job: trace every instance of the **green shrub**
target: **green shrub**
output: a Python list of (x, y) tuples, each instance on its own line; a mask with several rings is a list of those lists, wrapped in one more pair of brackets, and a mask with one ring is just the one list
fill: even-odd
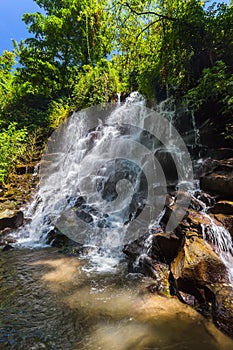
[(112, 64), (105, 59), (103, 59), (94, 67), (87, 65), (83, 67), (83, 72), (79, 74), (77, 81), (74, 88), (73, 97), (76, 108), (80, 109), (97, 104), (106, 103), (112, 100), (116, 97), (116, 94), (119, 90), (119, 86), (118, 73)]
[(24, 153), (26, 145), (27, 136), (27, 132), (26, 128), (21, 129), (17, 129), (17, 123), (11, 123), (7, 129), (3, 129), (0, 133), (0, 183), (3, 183), (7, 176), (14, 166), (21, 155)]

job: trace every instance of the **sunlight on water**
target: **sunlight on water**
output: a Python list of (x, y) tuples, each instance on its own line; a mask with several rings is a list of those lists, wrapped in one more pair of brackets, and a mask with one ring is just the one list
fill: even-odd
[(154, 281), (149, 278), (138, 278), (127, 273), (125, 263), (118, 264), (115, 273), (88, 271), (83, 268), (90, 262), (72, 257), (66, 257), (52, 249), (46, 249), (32, 250), (25, 249), (11, 251), (0, 255), (1, 271), (4, 278), (1, 283), (0, 292), (2, 303), (0, 311), (1, 322), (0, 343), (0, 349), (9, 350), (39, 349), (74, 350), (153, 350), (157, 349), (190, 350), (232, 350), (233, 342), (189, 306), (182, 304), (175, 298), (168, 298), (157, 295), (148, 294), (146, 287)]

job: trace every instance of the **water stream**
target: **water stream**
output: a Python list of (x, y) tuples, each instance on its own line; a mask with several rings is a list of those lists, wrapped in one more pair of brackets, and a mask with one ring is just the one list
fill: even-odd
[(126, 263), (122, 260), (114, 273), (88, 271), (89, 261), (65, 256), (53, 248), (28, 249), (24, 248), (7, 252), (0, 254), (1, 277), (0, 284), (0, 296), (1, 300), (0, 317), (0, 349), (5, 350), (135, 350), (197, 350), (229, 350), (233, 348), (233, 341), (224, 335), (209, 321), (205, 319), (189, 306), (180, 303), (177, 299), (147, 294), (146, 287), (153, 283), (152, 279), (127, 273)]
[[(37, 194), (25, 213), (29, 223), (17, 232), (18, 249), (0, 254), (1, 266), (0, 296), (2, 301), (0, 311), (0, 349), (25, 350), (47, 349), (52, 350), (150, 350), (164, 349), (181, 350), (229, 350), (233, 348), (233, 342), (216, 329), (212, 323), (204, 318), (189, 306), (182, 304), (175, 298), (167, 298), (161, 295), (152, 296), (145, 290), (154, 280), (138, 275), (128, 274), (126, 261), (122, 253), (124, 243), (136, 238), (150, 227), (158, 225), (163, 213), (168, 188), (172, 186), (189, 191), (193, 190), (192, 166), (185, 146), (172, 126), (155, 112), (156, 125), (151, 123), (151, 115), (145, 107), (145, 100), (137, 93), (133, 93), (123, 105), (118, 101), (116, 106), (104, 109), (93, 108), (83, 112), (76, 113), (51, 137), (40, 166), (40, 183)], [(73, 257), (65, 256), (57, 250), (46, 246), (46, 236), (54, 227), (91, 250), (88, 256)], [(158, 162), (154, 164), (154, 154), (158, 155), (158, 160), (164, 162), (162, 170)], [(167, 120), (173, 120), (175, 114), (170, 114)], [(180, 214), (184, 213), (178, 205)]]

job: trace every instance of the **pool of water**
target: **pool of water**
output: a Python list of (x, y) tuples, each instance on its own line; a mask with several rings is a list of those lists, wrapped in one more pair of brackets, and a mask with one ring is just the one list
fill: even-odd
[(233, 341), (220, 332), (211, 322), (205, 319), (189, 306), (181, 304), (176, 298), (172, 298), (146, 293), (146, 287), (152, 283), (151, 279), (127, 273), (126, 262), (122, 261), (114, 272), (98, 272), (88, 268), (88, 260), (65, 256), (57, 250), (52, 248), (36, 249), (27, 249), (23, 248), (0, 253), (0, 298), (1, 302), (0, 313), (0, 349), (25, 350), (47, 349), (52, 350), (146, 350), (168, 349), (177, 350), (189, 349), (222, 350), (233, 349)]

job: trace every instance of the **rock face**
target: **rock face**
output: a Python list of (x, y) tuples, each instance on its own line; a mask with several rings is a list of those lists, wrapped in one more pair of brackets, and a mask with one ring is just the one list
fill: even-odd
[(229, 215), (233, 215), (233, 202), (231, 201), (224, 200), (220, 200), (215, 204), (211, 210), (211, 213), (216, 214), (222, 214)]
[(200, 179), (200, 185), (203, 190), (211, 193), (220, 195), (224, 198), (231, 199), (233, 200), (233, 158), (228, 159), (216, 161), (211, 161), (208, 166), (204, 175)]
[(212, 314), (214, 322), (224, 331), (231, 336), (233, 335), (233, 290), (228, 277), (226, 267), (219, 257), (206, 242), (204, 245), (203, 242), (199, 237), (192, 237), (185, 240), (185, 244), (171, 265), (171, 271), (176, 282), (179, 290), (189, 294), (194, 295), (198, 302), (205, 305), (212, 304)]
[(7, 209), (1, 212), (0, 213), (0, 230), (3, 230), (7, 228), (11, 228), (13, 229), (17, 228), (23, 224), (23, 212), (18, 210), (9, 210)]
[[(155, 279), (155, 286), (150, 290), (156, 293), (160, 290), (164, 290), (169, 288), (170, 294), (176, 296), (181, 301), (197, 308), (204, 313), (211, 313), (215, 324), (228, 335), (233, 336), (233, 290), (229, 278), (227, 269), (222, 260), (211, 245), (204, 241), (203, 236), (203, 227), (213, 225), (222, 226), (218, 216), (220, 214), (211, 214), (211, 216), (193, 209), (195, 206), (199, 209), (199, 203), (192, 199), (190, 203), (191, 208), (188, 209), (186, 215), (182, 221), (173, 232), (163, 232), (162, 228), (157, 228), (124, 247), (124, 253), (129, 257), (129, 268), (130, 272), (139, 272)], [(161, 226), (165, 222), (175, 206), (171, 205), (162, 219)], [(208, 203), (212, 204), (216, 211), (222, 205), (228, 207), (230, 206), (224, 202), (214, 206), (214, 201), (210, 201), (207, 195)]]

